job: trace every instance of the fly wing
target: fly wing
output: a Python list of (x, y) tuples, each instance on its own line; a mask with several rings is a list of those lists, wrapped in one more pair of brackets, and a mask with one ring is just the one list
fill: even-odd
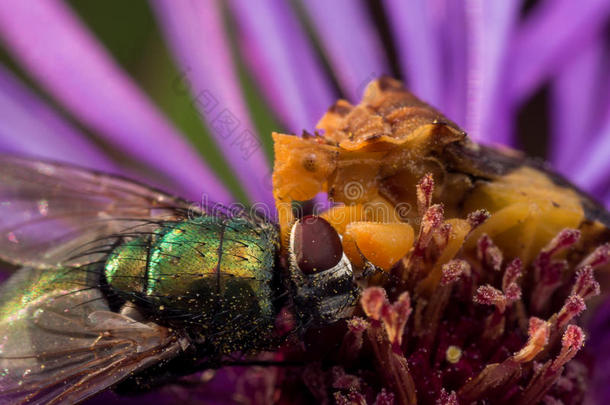
[(91, 275), (81, 269), (70, 270), (21, 268), (0, 290), (0, 404), (70, 404), (79, 402), (115, 384), (147, 366), (175, 357), (181, 350), (179, 339), (165, 328), (151, 323), (141, 323), (130, 317), (109, 311), (106, 302), (97, 288), (87, 288), (86, 278)]
[(98, 260), (116, 241), (119, 234), (126, 235), (152, 231), (163, 221), (180, 220), (194, 210), (196, 214), (199, 210), (183, 200), (125, 179), (61, 164), (44, 162), (31, 159), (0, 155), (0, 259), (19, 265), (42, 267), (65, 265), (80, 265)]

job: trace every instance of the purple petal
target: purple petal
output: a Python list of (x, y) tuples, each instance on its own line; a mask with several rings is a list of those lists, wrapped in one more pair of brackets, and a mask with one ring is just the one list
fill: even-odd
[(605, 299), (595, 311), (594, 315), (587, 325), (590, 338), (586, 345), (585, 349), (591, 357), (595, 359), (594, 369), (592, 375), (593, 378), (590, 384), (589, 395), (599, 401), (590, 403), (606, 403), (605, 399), (610, 398), (610, 387), (608, 383), (610, 380), (610, 345), (607, 344), (610, 337), (610, 300)]
[(610, 184), (610, 159), (608, 158), (610, 155), (610, 111), (608, 111), (606, 122), (601, 131), (596, 136), (592, 136), (588, 142), (586, 148), (577, 153), (578, 165), (572, 167), (570, 178), (576, 183), (593, 194), (603, 198), (607, 195)]
[(468, 53), (469, 57), (467, 85), (467, 107), (466, 128), (474, 138), (487, 143), (512, 144), (512, 134), (505, 125), (498, 125), (498, 115), (506, 116), (509, 120), (511, 115), (511, 106), (502, 103), (504, 93), (505, 65), (508, 56), (506, 52), (519, 13), (520, 1), (504, 1), (466, 0), (467, 14), (467, 25), (469, 29)]
[(573, 160), (573, 164), (568, 167), (568, 177), (583, 188), (599, 198), (609, 206), (610, 195), (610, 161), (608, 157), (610, 153), (610, 74), (605, 66), (603, 62), (599, 71), (602, 78), (594, 84), (598, 86), (597, 94), (592, 95), (593, 99), (591, 106), (598, 109), (589, 112), (591, 120), (588, 130), (582, 130), (586, 138), (579, 144), (580, 149), (576, 151)]
[(606, 0), (575, 1), (571, 0), (542, 1), (526, 20), (522, 24), (517, 33), (512, 39), (511, 50), (510, 72), (512, 80), (510, 88), (510, 99), (519, 102), (528, 97), (546, 78), (572, 59), (573, 55), (597, 35), (602, 33), (610, 11), (610, 2)]
[(357, 0), (310, 0), (303, 3), (318, 34), (319, 41), (327, 58), (330, 62), (341, 87), (343, 91), (351, 102), (355, 103), (359, 101), (368, 82), (381, 75), (390, 73), (383, 46), (364, 2)]
[(599, 101), (601, 97), (599, 83), (601, 82), (604, 66), (604, 42), (599, 40), (588, 44), (575, 55), (572, 60), (564, 66), (552, 84), (552, 104), (553, 120), (551, 120), (553, 139), (551, 143), (551, 159), (557, 169), (566, 175), (570, 175), (574, 166), (578, 161), (591, 138), (594, 123), (600, 114)]
[(0, 65), (0, 151), (28, 155), (54, 160), (60, 160), (94, 169), (106, 171), (115, 171), (114, 164), (101, 152), (86, 137), (54, 111), (22, 84), (7, 70)]
[(161, 115), (145, 95), (117, 65), (64, 3), (56, 0), (50, 0), (33, 4), (29, 2), (10, 2), (0, 8), (0, 35), (17, 60), (56, 98), (84, 123), (105, 139), (138, 159), (162, 170), (190, 197), (197, 197), (204, 190), (212, 195), (216, 201), (231, 202), (231, 196), (194, 150)]
[[(592, 381), (588, 382), (590, 387), (587, 393), (588, 399), (590, 400), (582, 403), (589, 404), (595, 404), (599, 405), (606, 404), (609, 397), (610, 399), (610, 387), (608, 383), (610, 380), (610, 349), (607, 344), (598, 346), (595, 351), (591, 351), (591, 356), (596, 359), (592, 374)], [(610, 337), (606, 331), (605, 337), (606, 339)]]
[(272, 0), (261, 2), (246, 0), (231, 0), (229, 4), (238, 24), (240, 47), (246, 62), (251, 69), (270, 105), (290, 132), (299, 133), (304, 129), (312, 129), (325, 111), (336, 99), (329, 80), (323, 70), (319, 60), (306, 36), (304, 31), (289, 3), (282, 0)]
[(466, 8), (463, 1), (447, 0), (435, 0), (442, 2), (442, 20), (438, 27), (438, 34), (441, 42), (444, 86), (443, 99), (443, 113), (453, 121), (464, 128), (466, 127), (466, 113), (467, 105), (466, 101), (467, 81), (467, 33)]
[(440, 48), (440, 42), (436, 31), (432, 3), (427, 0), (415, 0), (411, 1), (397, 0), (388, 0), (386, 4), (386, 13), (390, 21), (392, 30), (395, 37), (404, 76), (410, 89), (419, 97), (442, 110), (443, 106), (442, 87), (442, 72)]
[(206, 120), (216, 141), (222, 150), (225, 157), (246, 190), (251, 200), (266, 203), (272, 203), (271, 189), (264, 187), (266, 183), (264, 176), (268, 173), (269, 165), (264, 155), (262, 144), (253, 127), (239, 87), (240, 83), (234, 67), (218, 1), (198, 2), (160, 0), (152, 3), (176, 58), (184, 69), (183, 78), (193, 93), (197, 107)]

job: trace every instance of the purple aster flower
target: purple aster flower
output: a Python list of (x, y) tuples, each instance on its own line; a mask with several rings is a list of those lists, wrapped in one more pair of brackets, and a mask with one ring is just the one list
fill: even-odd
[[(610, 18), (610, 3), (606, 0), (511, 1), (451, 0), (382, 1), (316, 0), (299, 2), (230, 0), (186, 1), (152, 0), (150, 5), (163, 39), (179, 69), (178, 76), (154, 78), (191, 99), (192, 111), (205, 125), (216, 148), (238, 184), (237, 190), (228, 188), (183, 133), (116, 60), (69, 5), (56, 0), (41, 2), (5, 2), (0, 9), (0, 39), (8, 55), (6, 66), (0, 67), (0, 151), (72, 163), (101, 171), (125, 175), (197, 201), (204, 198), (228, 204), (243, 195), (247, 201), (273, 207), (270, 161), (264, 150), (271, 134), (258, 131), (260, 104), (268, 106), (281, 128), (294, 134), (313, 129), (324, 112), (340, 97), (356, 104), (370, 80), (385, 74), (400, 77), (412, 92), (444, 113), (481, 143), (526, 149), (548, 159), (552, 167), (610, 208), (610, 77), (607, 29)], [(275, 369), (233, 368), (197, 374), (180, 386), (170, 386), (141, 397), (141, 402), (172, 403), (178, 400), (206, 403), (270, 403), (280, 395), (272, 388), (282, 386), (282, 372)], [(610, 351), (604, 341), (610, 334), (610, 304), (602, 304), (590, 329), (590, 345), (606, 358)], [(382, 326), (396, 329), (396, 318), (408, 318), (407, 298), (391, 305), (379, 291), (368, 291), (367, 298), (400, 314), (384, 324), (380, 316), (367, 312), (377, 334)], [(608, 361), (597, 361), (591, 391), (600, 404), (608, 397)], [(504, 310), (511, 293), (482, 288), (476, 302)], [(110, 392), (90, 402), (133, 403)], [(245, 75), (255, 83), (255, 100), (247, 100), (243, 84)], [(565, 346), (581, 344), (578, 330), (571, 329)], [(346, 387), (353, 383), (349, 376), (336, 369), (334, 378)], [(379, 393), (376, 403), (392, 403), (390, 393)], [(532, 341), (544, 327), (530, 324)], [(349, 332), (362, 335), (364, 327), (353, 323)], [(448, 392), (442, 403), (457, 403)], [(336, 401), (358, 401), (341, 394)], [(573, 302), (572, 309), (577, 312), (579, 302)]]

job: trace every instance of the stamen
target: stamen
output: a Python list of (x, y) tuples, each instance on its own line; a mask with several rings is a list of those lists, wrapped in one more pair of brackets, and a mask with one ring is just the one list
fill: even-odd
[(522, 293), (521, 287), (517, 284), (516, 283), (512, 283), (504, 290), (504, 294), (506, 299), (506, 305), (508, 306), (517, 301), (521, 299)]
[(479, 286), (473, 298), (473, 302), (484, 305), (494, 305), (500, 313), (504, 313), (506, 306), (506, 298), (502, 292), (495, 288), (490, 285)]
[(600, 287), (599, 283), (595, 280), (594, 276), (593, 267), (589, 265), (586, 265), (578, 270), (576, 276), (576, 280), (571, 293), (573, 295), (578, 295), (585, 300), (593, 296), (596, 296), (600, 294)]
[(487, 234), (483, 234), (479, 239), (477, 243), (477, 256), (480, 261), (487, 267), (496, 271), (500, 271), (503, 258), (501, 250), (494, 244), (492, 240)]
[(507, 266), (503, 277), (502, 286), (503, 291), (506, 293), (508, 286), (514, 283), (518, 280), (522, 273), (522, 261), (518, 258), (513, 259)]
[(556, 254), (570, 247), (579, 241), (581, 234), (579, 230), (566, 228), (561, 231), (543, 248), (534, 261), (534, 277), (536, 284), (532, 292), (532, 308), (535, 313), (541, 313), (548, 305), (549, 299), (553, 293), (559, 286), (561, 282), (561, 274), (567, 270), (569, 264), (564, 260), (553, 261), (552, 257)]
[(466, 261), (462, 260), (453, 260), (442, 266), (442, 274), (440, 282), (441, 286), (445, 286), (455, 282), (463, 275), (470, 276), (470, 265)]
[(432, 236), (433, 231), (439, 227), (440, 227), (443, 221), (444, 213), (443, 206), (439, 204), (434, 205), (430, 206), (422, 218), (422, 222), (418, 242), (418, 249), (424, 250), (427, 247)]
[[(405, 266), (405, 270), (402, 274), (403, 278), (407, 284), (413, 285), (423, 277), (423, 272), (426, 266), (426, 255), (430, 248), (437, 246), (436, 244), (431, 244), (434, 237), (438, 236), (439, 230), (441, 235), (437, 242), (446, 245), (450, 234), (450, 229), (446, 227), (442, 230), (440, 229), (443, 224), (444, 214), (444, 207), (438, 203), (429, 207), (421, 219), (420, 230), (412, 252)], [(444, 232), (447, 236), (442, 236)]]
[(517, 284), (517, 280), (521, 277), (522, 269), (522, 261), (518, 258), (516, 258), (508, 264), (505, 270), (502, 282), (502, 289), (506, 298), (507, 306), (521, 299), (522, 293), (521, 287)]
[(382, 318), (384, 326), (390, 342), (395, 346), (399, 347), (402, 343), (402, 337), (405, 325), (412, 311), (409, 293), (405, 292), (400, 295), (395, 303), (390, 305), (388, 304), (384, 305), (382, 309)]
[(598, 267), (610, 262), (610, 243), (607, 243), (598, 247), (579, 264), (578, 269), (582, 268), (588, 265), (594, 268)]
[(379, 287), (371, 287), (364, 290), (361, 297), (360, 301), (363, 309), (366, 315), (371, 319), (377, 321), (381, 320), (382, 313), (382, 309), (387, 302), (387, 298), (386, 293), (384, 289)]
[(551, 367), (554, 371), (558, 370), (571, 360), (583, 346), (585, 341), (585, 335), (581, 328), (575, 325), (569, 325), (562, 338), (562, 348), (559, 355), (552, 364)]
[(429, 173), (422, 177), (416, 187), (416, 192), (418, 205), (418, 209), (421, 217), (427, 211), (431, 204), (432, 196), (435, 186), (433, 177), (431, 173)]
[(549, 264), (552, 256), (570, 247), (579, 241), (581, 234), (579, 230), (566, 228), (559, 232), (541, 251), (533, 264), (538, 267), (543, 267)]
[(536, 274), (535, 275), (536, 282), (535, 286), (531, 292), (532, 309), (534, 313), (541, 313), (545, 307), (549, 303), (549, 299), (553, 293), (561, 284), (561, 274), (566, 271), (568, 266), (567, 262), (560, 260), (562, 261), (548, 262), (541, 267), (536, 267), (535, 270)]
[(361, 299), (361, 304), (368, 317), (376, 321), (382, 320), (384, 327), (388, 336), (388, 339), (395, 349), (398, 349), (402, 342), (402, 334), (407, 321), (412, 311), (409, 293), (405, 292), (400, 295), (394, 304), (389, 303), (384, 289), (377, 287), (371, 287), (364, 290)]
[(484, 209), (480, 209), (480, 210), (475, 211), (467, 215), (467, 220), (471, 228), (471, 231), (475, 229), (486, 221), (491, 215), (488, 211)]
[(450, 223), (443, 223), (434, 234), (434, 238), (437, 246), (439, 250), (443, 250), (447, 245), (451, 236), (452, 226)]
[(557, 325), (560, 330), (571, 321), (575, 317), (579, 315), (586, 309), (586, 305), (584, 300), (581, 296), (577, 295), (570, 295), (566, 300), (565, 304), (560, 311), (557, 317)]
[(548, 342), (550, 331), (550, 326), (548, 322), (536, 317), (531, 317), (529, 322), (528, 335), (528, 340), (525, 346), (517, 353), (513, 356), (513, 360), (522, 363), (532, 361), (536, 356), (536, 355), (542, 351)]

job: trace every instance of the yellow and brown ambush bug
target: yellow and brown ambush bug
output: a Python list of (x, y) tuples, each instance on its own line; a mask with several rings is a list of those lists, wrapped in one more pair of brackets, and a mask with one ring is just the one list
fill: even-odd
[[(283, 251), (289, 251), (292, 224), (302, 201), (319, 200), (325, 192), (333, 204), (320, 213), (340, 234), (343, 250), (351, 263), (356, 279), (365, 287), (342, 340), (335, 342), (323, 331), (308, 336), (320, 346), (336, 346), (335, 360), (357, 377), (375, 368), (378, 378), (362, 378), (370, 386), (377, 384), (392, 392), (397, 404), (540, 403), (545, 395), (562, 403), (584, 403), (587, 362), (575, 357), (584, 344), (586, 334), (574, 322), (607, 283), (610, 258), (610, 216), (601, 206), (543, 165), (513, 151), (492, 149), (471, 141), (459, 127), (405, 90), (397, 80), (382, 78), (369, 84), (358, 106), (341, 99), (321, 118), (316, 135), (293, 136), (274, 133), (276, 159), (273, 180)], [(345, 390), (333, 393), (338, 403), (356, 403), (365, 396)], [(569, 390), (556, 384), (560, 377), (571, 381)]]
[(294, 217), (291, 207), (293, 202), (313, 199), (317, 194), (325, 191), (336, 206), (322, 214), (343, 236), (344, 249), (354, 264), (361, 261), (361, 254), (380, 267), (388, 269), (398, 262), (411, 248), (420, 216), (416, 184), (429, 173), (435, 184), (433, 200), (442, 202), (445, 216), (451, 218), (466, 218), (468, 214), (481, 209), (489, 210), (491, 217), (471, 233), (466, 219), (450, 219), (456, 249), (465, 239), (465, 248), (473, 247), (480, 236), (486, 234), (493, 238), (508, 257), (519, 257), (527, 264), (563, 228), (578, 228), (582, 233), (580, 253), (609, 240), (610, 214), (589, 197), (538, 161), (529, 159), (512, 150), (491, 148), (475, 143), (454, 123), (404, 89), (401, 82), (387, 77), (383, 77), (368, 84), (362, 102), (355, 106), (342, 99), (330, 108), (318, 123), (316, 136), (305, 133), (302, 137), (274, 133), (275, 150), (274, 191), (282, 235), (285, 239)]

